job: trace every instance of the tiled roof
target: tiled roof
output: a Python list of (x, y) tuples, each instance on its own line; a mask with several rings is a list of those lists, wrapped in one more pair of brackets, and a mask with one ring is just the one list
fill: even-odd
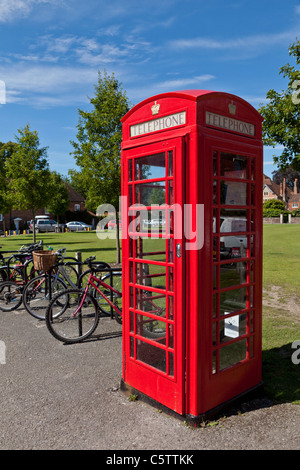
[[(264, 175), (263, 176), (263, 184), (267, 186), (272, 192), (280, 198), (281, 197), (281, 185), (279, 185), (273, 182), (268, 176)], [(286, 199), (289, 200), (294, 196), (294, 192), (286, 185)]]
[(66, 183), (65, 182), (68, 191), (70, 202), (83, 202), (85, 201), (83, 197), (79, 193)]

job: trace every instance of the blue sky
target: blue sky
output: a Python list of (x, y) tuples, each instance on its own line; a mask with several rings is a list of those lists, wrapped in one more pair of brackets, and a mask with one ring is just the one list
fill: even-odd
[[(0, 105), (0, 141), (14, 140), (18, 130), (29, 123), (31, 130), (38, 130), (41, 146), (47, 146), (50, 168), (64, 174), (75, 167), (70, 140), (76, 139), (76, 126), (78, 122), (78, 108), (89, 110), (89, 98), (93, 96), (98, 70), (114, 73), (123, 86), (132, 105), (155, 94), (169, 91), (194, 88), (229, 92), (242, 97), (256, 107), (265, 102), (266, 93), (271, 87), (281, 92), (287, 84), (279, 72), (279, 68), (292, 60), (288, 54), (289, 45), (300, 37), (300, 0), (208, 0), (84, 0), (0, 0), (0, 78), (5, 84), (6, 90), (5, 103)], [(280, 149), (264, 149), (264, 172), (270, 176), (273, 170), (272, 155), (280, 153)]]

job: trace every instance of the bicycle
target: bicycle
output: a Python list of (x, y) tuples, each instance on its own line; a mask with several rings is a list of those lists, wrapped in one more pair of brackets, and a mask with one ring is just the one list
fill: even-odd
[[(110, 266), (106, 263), (102, 262), (95, 262), (92, 269), (94, 273), (98, 272), (101, 273), (101, 281), (102, 281), (112, 287), (118, 292), (122, 292), (122, 274), (121, 269), (114, 268), (113, 271)], [(96, 299), (99, 305), (101, 312), (105, 315), (113, 317), (112, 307), (107, 303), (103, 296), (99, 294), (95, 288), (89, 285), (89, 289), (91, 293)], [(80, 275), (78, 281), (78, 287), (84, 289), (86, 288), (91, 270), (91, 267)], [(109, 288), (107, 289), (103, 288), (103, 293), (107, 296), (109, 296), (110, 300), (114, 303), (118, 301), (118, 294), (115, 294), (114, 291)], [(86, 262), (82, 264), (89, 264), (89, 258)], [(106, 270), (102, 271), (105, 266)]]
[[(33, 251), (43, 249), (43, 241), (41, 240), (40, 242), (35, 244), (23, 245), (18, 251), (14, 252), (8, 252), (4, 251), (0, 252), (0, 262), (2, 265), (0, 268), (0, 282), (9, 281), (17, 282), (19, 284), (25, 283), (34, 276), (35, 272), (33, 265)], [(18, 263), (16, 264), (10, 265), (14, 259)], [(8, 254), (11, 255), (7, 257), (3, 257), (3, 254)]]
[(34, 278), (26, 284), (23, 290), (22, 299), (23, 304), (28, 313), (39, 320), (44, 320), (46, 309), (52, 297), (59, 292), (66, 289), (70, 286), (77, 289), (78, 279), (78, 273), (71, 263), (77, 264), (77, 260), (75, 258), (65, 257), (66, 248), (57, 249), (57, 254), (60, 260), (47, 272)]
[[(22, 294), (24, 286), (36, 275), (36, 272), (33, 265), (32, 254), (33, 251), (41, 247), (42, 241), (37, 244), (32, 244), (28, 246), (22, 246), (20, 250), (7, 258), (6, 265), (0, 269), (0, 277), (2, 281), (0, 284), (0, 310), (5, 311), (11, 311), (16, 309), (22, 304)], [(19, 261), (19, 263), (11, 267), (11, 259), (15, 259)], [(3, 252), (2, 251), (1, 255), (3, 260)]]
[[(68, 289), (56, 295), (49, 304), (46, 313), (46, 324), (49, 331), (56, 339), (65, 343), (78, 343), (91, 336), (98, 326), (100, 319), (100, 312), (107, 314), (107, 310), (102, 308), (100, 302), (96, 299), (95, 291), (111, 308), (111, 317), (115, 319), (118, 323), (122, 324), (122, 308), (120, 304), (122, 301), (122, 292), (113, 287), (113, 279), (109, 284), (103, 280), (103, 277), (96, 277), (95, 274), (99, 271), (104, 272), (109, 271), (108, 275), (112, 277), (121, 275), (121, 273), (114, 271), (105, 263), (99, 263), (95, 266), (91, 265), (95, 257), (91, 257), (85, 261), (89, 266), (89, 277), (85, 288)], [(137, 315), (136, 320), (136, 330), (140, 336), (146, 337), (150, 340), (157, 340), (164, 337), (166, 330), (160, 327), (166, 324), (158, 317), (165, 318), (165, 308), (157, 305), (156, 301), (164, 296), (150, 290), (143, 293), (140, 289), (140, 301), (148, 304), (150, 316), (144, 318), (143, 315)]]
[[(47, 307), (45, 318), (47, 327), (50, 333), (57, 339), (65, 343), (77, 343), (82, 341), (91, 335), (98, 326), (101, 312), (107, 315), (107, 311), (103, 310), (91, 290), (92, 287), (110, 306), (112, 310), (112, 315), (121, 325), (122, 321), (122, 309), (119, 303), (122, 298), (122, 292), (119, 291), (95, 275), (99, 271), (112, 273), (112, 270), (108, 264), (103, 262), (97, 262), (93, 264), (95, 257), (90, 257), (85, 262), (89, 267), (89, 271), (87, 284), (85, 288), (71, 288), (61, 292), (54, 296)], [(113, 301), (109, 296), (108, 292), (113, 293)], [(105, 293), (98, 287), (100, 286), (105, 289)], [(83, 273), (82, 277), (87, 274)]]

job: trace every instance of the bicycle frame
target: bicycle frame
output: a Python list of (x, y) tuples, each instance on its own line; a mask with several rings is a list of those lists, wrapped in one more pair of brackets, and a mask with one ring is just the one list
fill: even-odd
[[(84, 295), (82, 299), (80, 304), (72, 316), (75, 317), (80, 310), (85, 300), (88, 291), (90, 286), (96, 289), (97, 291), (111, 307), (113, 309), (117, 312), (118, 315), (122, 316), (122, 311), (100, 290), (98, 286), (100, 285), (111, 292), (116, 293), (121, 299), (122, 293), (117, 290), (113, 287), (107, 284), (102, 280), (90, 273), (86, 288), (85, 289)], [(153, 300), (161, 297), (159, 294), (151, 299), (147, 297), (143, 298), (149, 302), (149, 303), (155, 307), (156, 311), (154, 309), (151, 314), (158, 315), (163, 311), (161, 308), (154, 304)]]
[[(22, 255), (18, 254), (14, 254), (8, 258), (7, 264), (0, 269), (2, 269), (6, 272), (7, 280), (11, 280), (14, 276), (14, 274), (19, 272), (20, 270), (22, 273), (23, 277), (23, 281), (16, 281), (17, 284), (22, 285), (27, 282), (29, 277), (27, 273), (26, 269), (28, 265), (32, 260), (32, 254)], [(18, 260), (17, 261), (18, 256), (22, 256), (26, 259), (24, 261)], [(13, 259), (17, 260), (16, 261), (16, 264), (12, 265), (10, 264)]]
[[(76, 310), (73, 315), (74, 318), (78, 312), (81, 308), (85, 300), (87, 292), (88, 292), (90, 286), (94, 287), (97, 291), (108, 303), (117, 313), (118, 315), (122, 316), (122, 313), (120, 309), (101, 291), (98, 286), (99, 284), (103, 287), (110, 290), (110, 291), (115, 293), (121, 297), (122, 297), (122, 293), (117, 290), (92, 274), (93, 273), (90, 273), (87, 285), (85, 289), (85, 292), (83, 297), (79, 306)], [(96, 282), (97, 284), (94, 283)]]
[[(51, 299), (52, 291), (51, 289), (52, 287), (50, 280), (52, 277), (53, 285), (54, 285), (56, 281), (59, 277), (60, 272), (61, 273), (63, 274), (63, 278), (70, 282), (72, 286), (72, 287), (76, 287), (74, 283), (70, 280), (62, 266), (58, 266), (56, 273), (55, 270), (53, 275), (52, 272), (53, 268), (52, 268), (50, 273), (43, 278), (33, 290), (32, 292), (36, 292), (40, 287), (42, 285), (46, 282), (45, 288), (46, 290), (46, 295), (47, 293), (47, 286), (49, 290), (48, 293)], [(45, 281), (49, 280), (49, 284)]]

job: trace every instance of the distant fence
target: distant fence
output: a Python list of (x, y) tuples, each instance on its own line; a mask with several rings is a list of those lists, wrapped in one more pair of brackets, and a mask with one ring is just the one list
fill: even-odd
[(279, 217), (264, 217), (263, 219), (263, 223), (266, 224), (280, 224), (284, 223), (295, 224), (300, 224), (300, 217), (292, 217), (291, 214), (289, 214), (285, 216), (284, 217), (283, 214)]

